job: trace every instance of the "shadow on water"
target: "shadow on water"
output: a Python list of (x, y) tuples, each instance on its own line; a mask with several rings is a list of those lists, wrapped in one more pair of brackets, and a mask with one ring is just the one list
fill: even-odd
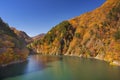
[(52, 56), (54, 57), (48, 56), (43, 56), (37, 55), (33, 55), (29, 57), (27, 61), (20, 63), (18, 63), (6, 66), (7, 67), (1, 67), (0, 70), (0, 80), (5, 79), (3, 78), (14, 77), (19, 75), (23, 75), (29, 73), (39, 71), (50, 67), (52, 66), (46, 65), (49, 63), (55, 61), (62, 60), (62, 57), (56, 57)]
[(28, 58), (28, 61), (21, 63), (10, 65), (6, 67), (0, 69), (0, 80), (4, 79), (7, 80), (120, 80), (120, 67), (115, 66), (111, 66), (106, 62), (94, 59), (83, 58), (67, 56), (45, 56), (37, 55), (33, 55)]

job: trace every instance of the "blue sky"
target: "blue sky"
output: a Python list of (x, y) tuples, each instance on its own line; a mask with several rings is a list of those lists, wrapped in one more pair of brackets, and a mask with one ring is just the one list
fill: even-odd
[(18, 30), (22, 30), (26, 32), (29, 36), (33, 36), (37, 35), (41, 33), (46, 33), (54, 26), (64, 20), (67, 20), (84, 13), (89, 11), (93, 10), (98, 7), (106, 1), (104, 0), (0, 0), (0, 17), (7, 23), (11, 26), (17, 28)]

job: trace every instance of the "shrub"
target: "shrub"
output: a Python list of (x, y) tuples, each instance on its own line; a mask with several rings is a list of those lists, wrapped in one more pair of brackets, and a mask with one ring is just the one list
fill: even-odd
[(119, 19), (118, 15), (120, 11), (120, 3), (117, 4), (119, 5), (117, 5), (111, 10), (107, 16), (107, 17), (109, 20), (113, 20), (118, 21)]
[(119, 30), (115, 32), (114, 36), (116, 40), (120, 39), (120, 28)]
[(81, 34), (79, 33), (75, 33), (75, 37), (80, 38), (81, 36)]

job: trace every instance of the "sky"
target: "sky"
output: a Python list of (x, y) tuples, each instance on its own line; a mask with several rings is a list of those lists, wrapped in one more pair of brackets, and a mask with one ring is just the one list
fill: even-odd
[(87, 12), (91, 11), (100, 6), (106, 1), (104, 0), (0, 0), (0, 16), (5, 22), (9, 24), (9, 26), (14, 27), (19, 30), (25, 31), (30, 37), (35, 36), (41, 33), (46, 33), (53, 27), (59, 23), (65, 20), (68, 20), (75, 17), (80, 15), (86, 12)]

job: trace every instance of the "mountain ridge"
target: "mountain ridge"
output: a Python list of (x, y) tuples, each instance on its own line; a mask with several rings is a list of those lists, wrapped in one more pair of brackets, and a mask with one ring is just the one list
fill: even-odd
[(26, 60), (26, 59), (28, 56), (29, 52), (25, 45), (25, 42), (24, 41), (20, 39), (20, 37), (15, 34), (13, 30), (11, 30), (11, 29), (7, 23), (5, 23), (0, 17), (0, 68), (2, 66), (6, 66), (8, 64), (17, 62)]
[(32, 42), (33, 41), (31, 37), (27, 35), (24, 31), (18, 30), (14, 27), (10, 27), (10, 29), (14, 31), (14, 32), (18, 37), (22, 39), (25, 44), (26, 45)]
[(101, 7), (97, 8), (94, 10), (81, 15), (66, 21), (64, 21), (52, 28), (44, 37), (44, 38), (34, 42), (28, 45), (30, 46), (27, 46), (40, 54), (47, 55), (67, 55), (74, 56), (87, 57), (91, 57), (107, 61), (108, 62), (110, 62), (110, 64), (115, 64), (120, 65), (120, 48), (119, 50), (120, 44), (119, 40), (120, 38), (120, 16), (120, 1), (118, 0), (106, 0), (106, 1)]
[(38, 35), (31, 38), (34, 40), (38, 40), (44, 37), (45, 35), (45, 33), (40, 33), (42, 34), (38, 34)]

